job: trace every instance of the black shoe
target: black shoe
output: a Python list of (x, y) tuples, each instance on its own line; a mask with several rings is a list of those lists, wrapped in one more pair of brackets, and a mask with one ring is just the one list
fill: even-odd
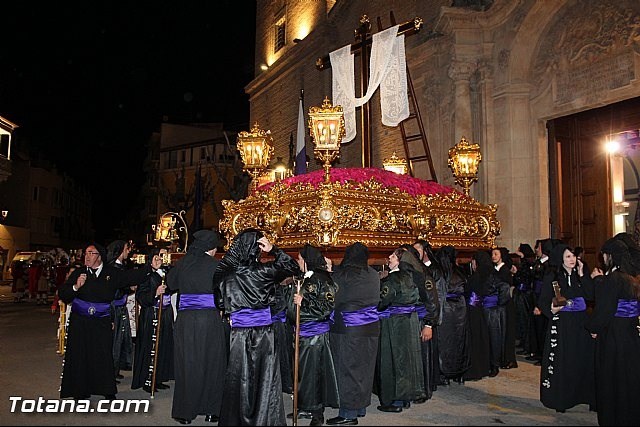
[(502, 366), (501, 365), (501, 369), (511, 369), (516, 368), (518, 367), (517, 362), (513, 361), (510, 362)]
[(336, 417), (326, 420), (326, 424), (331, 425), (358, 425), (358, 421), (356, 417), (356, 419), (351, 419), (338, 416), (337, 417)]
[(395, 413), (402, 412), (402, 407), (391, 405), (380, 405), (382, 406), (377, 406), (377, 408), (379, 411), (388, 412), (393, 412)]
[(170, 386), (163, 383), (159, 383), (155, 385), (158, 390), (163, 390), (171, 388), (170, 387)]
[(116, 379), (124, 379), (124, 376), (120, 374), (117, 374), (116, 377)]
[(410, 408), (411, 404), (411, 402), (409, 401), (403, 401), (403, 406), (401, 406), (405, 409), (406, 409)]
[(540, 357), (533, 354), (529, 354), (531, 355), (525, 357), (525, 360), (530, 361), (534, 361), (540, 359)]
[(120, 384), (122, 382), (116, 379), (115, 382), (116, 384)]
[(564, 413), (567, 411), (563, 409), (556, 409), (556, 412), (560, 413)]
[(324, 423), (324, 417), (322, 416), (320, 417), (312, 417), (311, 421), (309, 425), (310, 426), (322, 426)]
[[(298, 419), (302, 418), (306, 419), (310, 419), (313, 417), (312, 416), (311, 412), (302, 410), (299, 410), (297, 413), (297, 417)], [(287, 418), (292, 419), (293, 417), (293, 413), (289, 413), (288, 415), (287, 413)]]
[(498, 375), (499, 371), (499, 369), (497, 368), (492, 368), (489, 373), (489, 377), (494, 377)]
[(535, 362), (534, 365), (535, 366), (541, 366), (541, 360), (539, 360)]
[[(152, 387), (144, 385), (146, 386), (143, 386), (143, 390), (147, 392), (147, 393), (151, 393), (151, 388)], [(158, 387), (156, 385), (156, 389), (155, 387), (154, 392), (157, 392), (158, 391)]]
[(520, 350), (516, 352), (516, 355), (529, 355), (530, 353), (528, 351), (524, 350)]
[(174, 420), (175, 420), (181, 424), (191, 424), (191, 422), (193, 421), (182, 418), (174, 418)]
[(449, 386), (450, 384), (450, 380), (447, 378), (442, 378), (437, 385), (442, 386)]
[(217, 423), (219, 420), (218, 416), (211, 414), (207, 414), (205, 417), (205, 422)]
[(412, 401), (415, 404), (422, 404), (426, 402), (427, 400), (427, 398), (425, 397), (421, 397), (417, 399)]
[(116, 400), (116, 395), (114, 394), (110, 394), (112, 395), (104, 395), (104, 400), (107, 400), (111, 401)]

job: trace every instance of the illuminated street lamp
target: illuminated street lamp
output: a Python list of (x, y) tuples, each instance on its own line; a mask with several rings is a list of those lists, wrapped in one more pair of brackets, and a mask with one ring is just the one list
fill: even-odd
[(464, 136), (461, 140), (453, 147), (448, 151), (448, 165), (452, 170), (458, 184), (462, 186), (465, 195), (469, 196), (469, 188), (471, 184), (477, 180), (477, 176), (479, 163), (482, 159), (479, 145), (476, 143), (472, 144), (468, 142)]
[(326, 96), (321, 107), (311, 107), (309, 110), (309, 124), (310, 134), (314, 143), (314, 154), (323, 164), (325, 171), (325, 182), (329, 182), (329, 171), (334, 160), (339, 157), (340, 146), (342, 139), (345, 134), (345, 125), (343, 109), (341, 105), (332, 106), (331, 101)]
[(258, 178), (263, 170), (267, 168), (274, 151), (273, 143), (273, 139), (269, 130), (262, 130), (256, 122), (250, 132), (243, 131), (238, 134), (237, 141), (237, 147), (241, 155), (244, 166), (243, 170), (248, 172), (252, 176), (251, 191), (254, 193), (258, 186)]

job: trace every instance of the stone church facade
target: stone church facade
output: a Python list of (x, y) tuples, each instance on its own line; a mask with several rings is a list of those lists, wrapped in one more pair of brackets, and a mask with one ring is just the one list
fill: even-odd
[[(640, 3), (636, 0), (495, 0), (491, 2), (419, 0), (257, 0), (255, 79), (245, 87), (250, 98), (251, 122), (271, 131), (276, 144), (276, 156), (288, 157), (290, 136), (295, 134), (300, 89), (304, 89), (305, 112), (312, 106), (319, 106), (325, 96), (331, 97), (331, 69), (321, 71), (316, 68), (316, 59), (355, 41), (354, 32), (363, 14), (371, 19), (373, 33), (378, 31), (377, 17), (385, 29), (390, 26), (390, 11), (399, 24), (419, 17), (424, 21), (423, 29), (405, 39), (407, 64), (424, 124), (438, 181), (454, 187), (454, 179), (447, 165), (447, 152), (462, 136), (481, 145), (482, 155), (478, 182), (472, 186), (471, 196), (484, 203), (497, 203), (502, 230), (496, 244), (515, 250), (520, 242), (531, 243), (556, 233), (549, 224), (554, 216), (552, 174), (548, 124), (555, 119), (640, 97)], [(380, 103), (377, 95), (369, 102), (372, 113), (372, 167), (379, 167), (394, 151), (404, 157), (400, 128), (383, 126), (380, 122)], [(339, 166), (361, 166), (359, 137), (343, 146)], [(307, 148), (311, 169), (321, 168), (313, 159), (313, 147), (307, 135)], [(416, 176), (428, 177), (426, 171), (416, 171)]]

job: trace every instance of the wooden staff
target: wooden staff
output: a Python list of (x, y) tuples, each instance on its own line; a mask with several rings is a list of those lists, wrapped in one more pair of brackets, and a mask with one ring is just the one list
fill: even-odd
[(64, 356), (65, 350), (66, 328), (66, 304), (60, 300), (59, 302), (60, 308), (59, 324), (58, 337), (58, 348), (57, 353)]
[[(157, 318), (155, 333), (156, 338), (152, 352), (153, 360), (153, 368), (150, 389), (151, 389), (151, 393), (150, 397), (153, 399), (154, 397), (156, 381), (157, 364), (159, 344), (160, 338), (160, 330), (161, 326), (162, 316), (163, 299), (164, 293), (159, 296), (159, 306), (156, 312)], [(163, 276), (161, 286), (164, 286), (165, 279)]]
[[(299, 339), (300, 331), (299, 333), (300, 325), (300, 305), (296, 303), (296, 313), (295, 336), (294, 359), (294, 365), (293, 398), (293, 426), (297, 426), (298, 402), (298, 383), (299, 361)], [(304, 280), (304, 277), (295, 277), (294, 275), (293, 280), (296, 286), (296, 293), (300, 295), (301, 286)]]

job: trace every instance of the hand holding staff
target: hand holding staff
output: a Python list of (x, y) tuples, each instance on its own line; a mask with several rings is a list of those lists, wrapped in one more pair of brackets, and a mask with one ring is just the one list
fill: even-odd
[(163, 298), (166, 287), (165, 283), (165, 279), (163, 276), (161, 285), (157, 288), (156, 294), (159, 298), (158, 308), (156, 312), (157, 319), (154, 334), (155, 339), (151, 354), (153, 362), (152, 365), (152, 371), (151, 382), (150, 386), (151, 394), (150, 398), (154, 399), (154, 395), (156, 390), (156, 379), (157, 363), (159, 346), (161, 322), (162, 318)]

